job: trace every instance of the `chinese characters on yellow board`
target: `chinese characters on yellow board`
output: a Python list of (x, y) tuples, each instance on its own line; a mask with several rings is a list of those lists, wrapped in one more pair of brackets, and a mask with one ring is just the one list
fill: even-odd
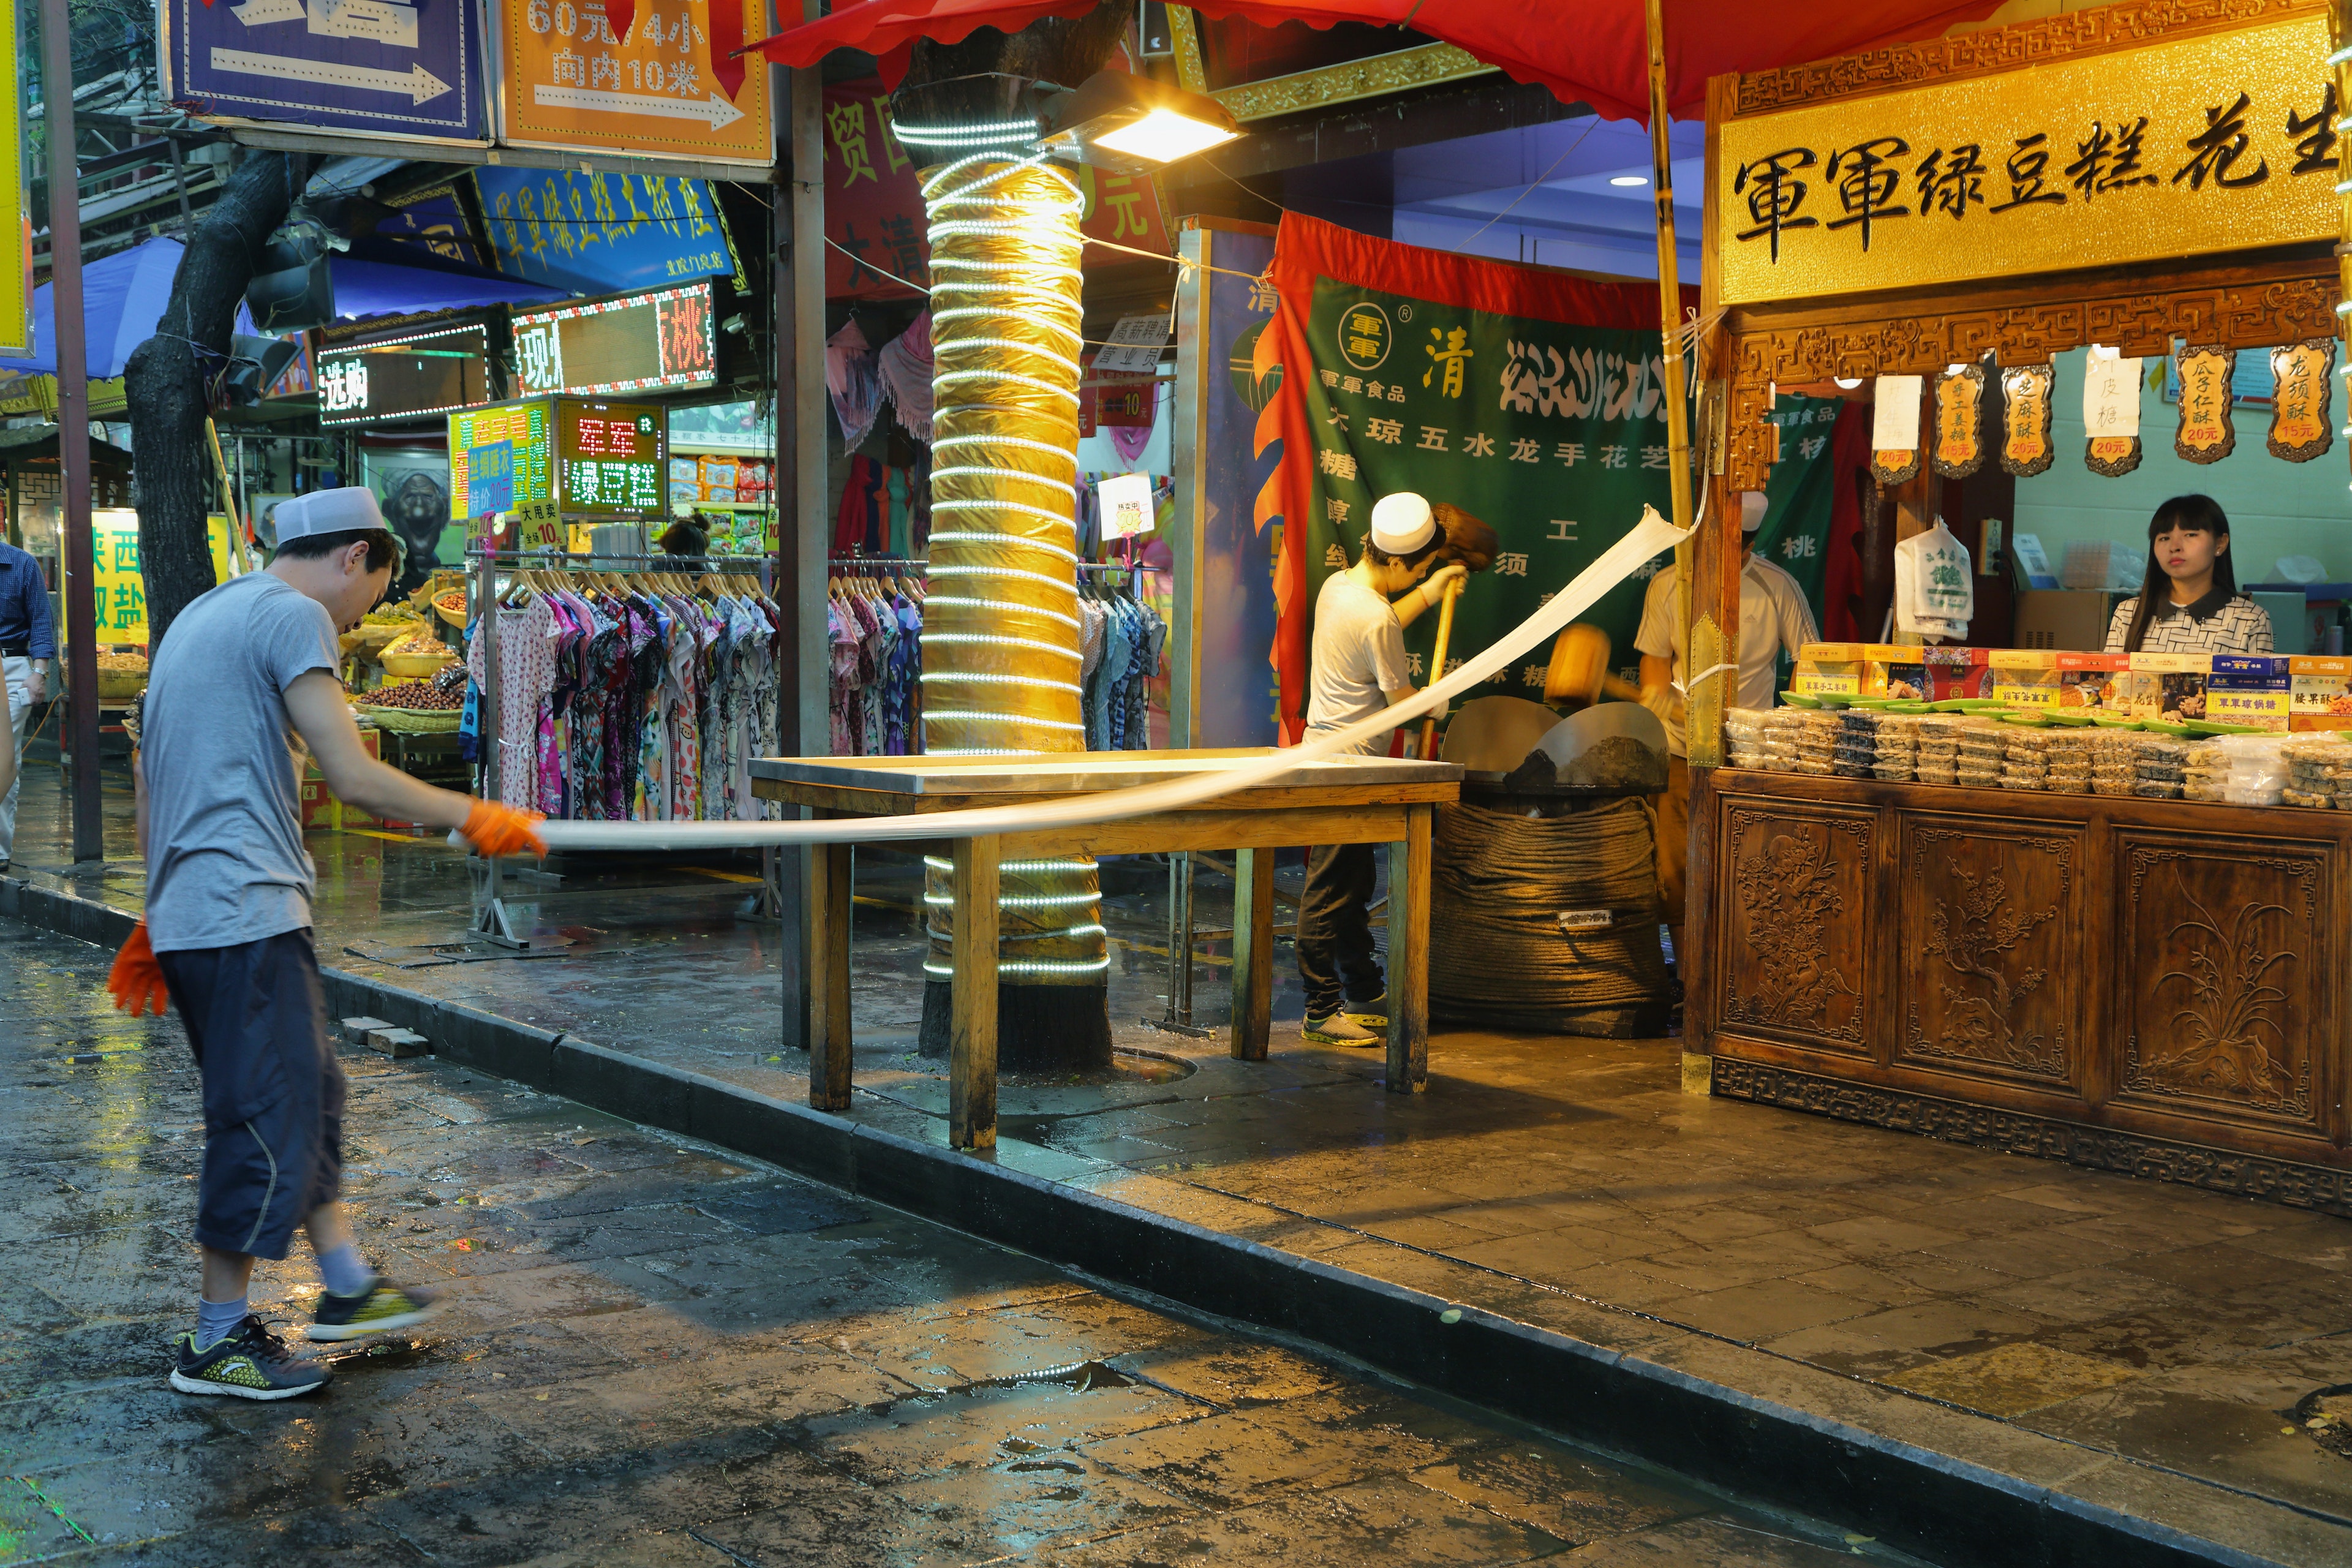
[(2338, 103), (2321, 63), (2330, 51), (2324, 15), (2297, 21), (2038, 64), (2026, 69), (1724, 121), (1717, 173), (1722, 298), (1738, 303), (2131, 262), (2336, 237), (2340, 223)]
[[(145, 588), (141, 562), (137, 513), (131, 510), (97, 509), (91, 514), (94, 560), (92, 574), (96, 639), (99, 644), (145, 644), (149, 639)], [(227, 518), (220, 513), (207, 517), (206, 532), (215, 583), (226, 582), (236, 571), (231, 561)]]

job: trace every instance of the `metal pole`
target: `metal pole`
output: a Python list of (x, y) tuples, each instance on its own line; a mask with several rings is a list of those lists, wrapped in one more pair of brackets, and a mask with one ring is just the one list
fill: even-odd
[(65, 685), (70, 706), (72, 771), (71, 843), (75, 863), (102, 861), (104, 849), (100, 786), (91, 488), (86, 353), (70, 24), (67, 0), (41, 0), (43, 100), (48, 157), (49, 216), (58, 408), (58, 441), (63, 487), (61, 566), (67, 634)]
[[(784, 756), (823, 756), (827, 752), (826, 553), (830, 534), (823, 515), (826, 490), (824, 375), (824, 300), (823, 79), (819, 69), (793, 70), (772, 65), (771, 75), (777, 139), (772, 226), (772, 248), (774, 461), (771, 498), (779, 521), (772, 592), (782, 625), (778, 641), (779, 734), (761, 739)], [(809, 878), (821, 874), (807, 849), (782, 848), (775, 858), (782, 977), (782, 1033), (786, 1045), (804, 1047), (821, 1021), (811, 1016), (810, 933), (803, 927)], [(797, 9), (804, 20), (823, 15), (821, 0), (778, 0), (779, 23)]]

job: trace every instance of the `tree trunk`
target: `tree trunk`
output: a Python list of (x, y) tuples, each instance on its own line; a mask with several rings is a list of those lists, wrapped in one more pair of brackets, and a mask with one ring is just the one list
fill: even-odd
[[(990, 141), (986, 129), (1018, 124), (1023, 86), (1035, 79), (1074, 88), (1107, 65), (1133, 12), (1109, 4), (1077, 20), (1043, 19), (1012, 35), (983, 27), (954, 46), (919, 42), (892, 106), (923, 173), (935, 282), (933, 521), (923, 648), (926, 750), (937, 754), (1082, 752), (1075, 522), (1080, 333), (1078, 188), (1057, 170), (1029, 162), (1018, 128)], [(999, 1061), (1006, 1069), (1053, 1072), (1108, 1067), (1108, 952), (1092, 858), (1004, 866), (1001, 900)], [(921, 1041), (925, 1054), (944, 1054), (948, 1041), (950, 945), (942, 917), (934, 920)], [(944, 861), (927, 872), (928, 908), (943, 911), (952, 892)]]
[(226, 363), (236, 308), (252, 277), (254, 260), (289, 213), (300, 173), (294, 154), (272, 153), (249, 155), (190, 236), (156, 333), (132, 352), (125, 367), (125, 388), (138, 492), (140, 551), (152, 654), (158, 652), (177, 613), (215, 584), (205, 521), (222, 496), (205, 426), (211, 409), (209, 387)]

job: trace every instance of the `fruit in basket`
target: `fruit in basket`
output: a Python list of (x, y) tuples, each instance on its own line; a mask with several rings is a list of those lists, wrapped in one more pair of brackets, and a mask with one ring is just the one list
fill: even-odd
[(404, 603), (380, 605), (368, 613), (364, 619), (367, 625), (395, 625), (414, 623), (421, 618), (414, 607)]
[(416, 711), (455, 711), (462, 709), (464, 700), (462, 687), (452, 690), (439, 683), (417, 679), (388, 683), (373, 690), (361, 694), (360, 700), (364, 706), (400, 709)]
[(404, 678), (430, 676), (457, 658), (456, 652), (427, 632), (419, 632), (387, 647), (381, 657), (383, 668), (389, 675)]

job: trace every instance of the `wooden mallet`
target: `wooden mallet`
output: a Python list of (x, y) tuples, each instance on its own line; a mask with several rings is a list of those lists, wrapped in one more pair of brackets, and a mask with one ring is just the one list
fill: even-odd
[(1565, 628), (1555, 643), (1545, 681), (1544, 700), (1589, 705), (1605, 697), (1640, 702), (1641, 689), (1609, 671), (1612, 642), (1606, 632), (1590, 624), (1577, 623)]
[[(1490, 566), (1500, 546), (1497, 531), (1452, 503), (1438, 502), (1431, 507), (1433, 518), (1444, 531), (1445, 542), (1433, 556), (1433, 572), (1456, 561), (1470, 573), (1481, 572)], [(1443, 678), (1455, 602), (1467, 578), (1451, 581), (1441, 602), (1439, 625), (1433, 653), (1431, 684)], [(1433, 754), (1436, 716), (1425, 719), (1417, 753), (1426, 760)]]

